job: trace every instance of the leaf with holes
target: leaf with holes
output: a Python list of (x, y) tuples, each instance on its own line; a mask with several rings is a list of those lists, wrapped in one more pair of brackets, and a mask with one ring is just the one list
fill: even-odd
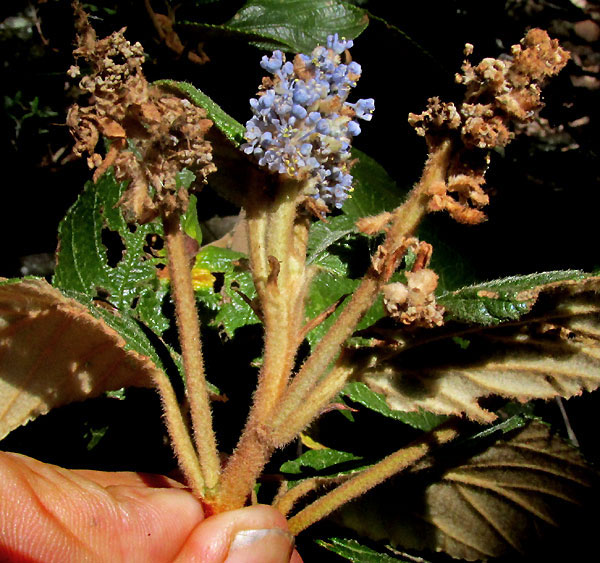
[(97, 396), (104, 392), (130, 386), (152, 387), (153, 378), (164, 377), (159, 359), (145, 336), (136, 324), (88, 301), (87, 306), (63, 294), (42, 279), (4, 280), (0, 282), (0, 439), (17, 427), (57, 406)]
[(523, 290), (521, 295), (528, 311), (517, 320), (486, 327), (476, 327), (452, 324), (438, 329), (403, 336), (404, 340), (397, 340), (397, 351), (375, 350), (357, 366), (354, 379), (365, 383), (373, 390), (384, 395), (391, 409), (410, 412), (420, 409), (439, 414), (464, 415), (475, 421), (487, 423), (495, 419), (496, 415), (480, 406), (478, 400), (493, 395), (525, 402), (534, 399), (566, 398), (596, 389), (600, 384), (600, 277), (592, 277), (581, 280), (565, 280)]
[(214, 246), (205, 246), (198, 255), (195, 264), (195, 269), (202, 269), (208, 272), (223, 274), (223, 285), (216, 293), (214, 287), (203, 288), (195, 293), (197, 300), (209, 311), (215, 314), (211, 324), (221, 326), (229, 337), (233, 337), (238, 328), (260, 322), (248, 302), (255, 298), (256, 292), (253, 282), (251, 273), (242, 266), (246, 258), (244, 254), (227, 249)]
[(479, 439), (479, 451), (473, 450), (473, 443), (467, 440), (466, 447), (444, 451), (444, 461), (436, 458), (433, 472), (431, 463), (425, 463), (409, 472), (379, 486), (341, 510), (337, 519), (344, 525), (375, 540), (385, 540), (407, 549), (443, 551), (456, 558), (472, 560), (503, 556), (512, 557), (519, 553), (532, 555), (541, 542), (560, 537), (560, 527), (577, 519), (582, 522), (587, 515), (582, 508), (597, 480), (597, 475), (585, 462), (577, 450), (555, 435), (546, 424), (531, 421), (527, 426), (506, 435), (482, 451), (487, 442)]
[(153, 238), (162, 234), (161, 226), (154, 223), (138, 226), (128, 226), (118, 205), (127, 183), (116, 181), (113, 172), (103, 174), (97, 183), (88, 182), (75, 204), (71, 207), (59, 227), (59, 249), (57, 255), (57, 264), (53, 285), (62, 290), (76, 291), (93, 299), (98, 298), (108, 303), (124, 314), (130, 311), (157, 334), (161, 334), (170, 324), (161, 311), (162, 301), (166, 292), (166, 286), (160, 282), (157, 276), (157, 265), (164, 261), (154, 257), (146, 250)]

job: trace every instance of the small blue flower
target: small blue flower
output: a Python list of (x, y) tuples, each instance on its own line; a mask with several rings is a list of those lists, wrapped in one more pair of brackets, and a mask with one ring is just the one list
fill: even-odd
[(313, 148), (311, 143), (303, 143), (300, 148), (300, 152), (303, 156), (307, 156), (311, 154), (312, 148)]
[(324, 119), (320, 119), (316, 124), (315, 129), (317, 132), (323, 135), (327, 135), (328, 134), (330, 129), (328, 120)]
[(361, 129), (358, 123), (354, 121), (350, 121), (348, 124), (348, 131), (352, 136), (356, 136), (360, 134), (361, 133)]
[(295, 104), (292, 108), (291, 112), (293, 116), (299, 119), (304, 119), (307, 115), (307, 110), (303, 107), (301, 105)]
[(327, 48), (333, 50), (336, 54), (340, 54), (346, 50), (352, 48), (353, 44), (353, 40), (345, 40), (343, 39), (340, 41), (337, 33), (333, 35), (330, 35), (327, 39)]
[(268, 56), (263, 56), (261, 62), (261, 67), (271, 73), (274, 73), (280, 69), (283, 63), (283, 53), (279, 50), (275, 50), (271, 58), (266, 57)]
[(355, 104), (355, 108), (356, 116), (366, 121), (370, 121), (372, 118), (372, 114), (374, 110), (374, 101), (373, 97), (368, 99), (361, 99)]
[(317, 46), (310, 55), (298, 54), (293, 62), (285, 60), (285, 55), (280, 51), (274, 51), (271, 57), (263, 56), (261, 66), (273, 75), (272, 82), (250, 101), (253, 116), (246, 124), (245, 142), (241, 150), (257, 159), (260, 166), (267, 167), (271, 172), (285, 174), (303, 182), (306, 192), (330, 207), (340, 208), (352, 189), (352, 176), (350, 172), (351, 140), (362, 131), (356, 119), (370, 121), (374, 110), (373, 98), (358, 100), (354, 105), (345, 101), (362, 73), (361, 65), (354, 62), (342, 64), (340, 55), (354, 44), (351, 40), (340, 39), (337, 34), (328, 37), (326, 46)]

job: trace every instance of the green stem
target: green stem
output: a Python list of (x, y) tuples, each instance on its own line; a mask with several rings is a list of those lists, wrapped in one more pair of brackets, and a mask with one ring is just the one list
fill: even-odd
[(394, 475), (406, 469), (424, 457), (434, 448), (450, 441), (459, 435), (458, 429), (450, 425), (444, 425), (430, 433), (421, 440), (388, 456), (378, 463), (368, 468), (309, 505), (288, 520), (289, 529), (293, 534), (297, 534), (311, 525), (334, 511), (347, 502), (359, 496)]
[(220, 473), (220, 463), (212, 423), (212, 418), (208, 390), (206, 384), (201, 346), (199, 322), (193, 288), (189, 260), (185, 250), (185, 236), (181, 228), (179, 214), (173, 213), (163, 219), (173, 300), (175, 304), (175, 310), (186, 382), (186, 389), (189, 402), (195, 440), (205, 485), (210, 490), (216, 487)]
[[(357, 324), (370, 307), (393, 271), (384, 272), (371, 267), (350, 300), (310, 357), (306, 361), (283, 397), (283, 401), (273, 422), (275, 432), (284, 433), (286, 421), (302, 415), (303, 409), (311, 409), (310, 393), (318, 379), (326, 372), (327, 368), (341, 349), (345, 341), (354, 331)], [(451, 141), (443, 141), (431, 153), (420, 181), (413, 189), (406, 202), (394, 212), (392, 223), (381, 249), (381, 255), (397, 262), (403, 257), (396, 253), (405, 238), (412, 235), (427, 212), (427, 207), (430, 197), (430, 189), (434, 184), (444, 181), (452, 148)], [(337, 386), (332, 384), (332, 398)]]

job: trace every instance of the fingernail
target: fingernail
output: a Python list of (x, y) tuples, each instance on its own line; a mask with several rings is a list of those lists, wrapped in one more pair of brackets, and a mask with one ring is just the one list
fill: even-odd
[(231, 543), (228, 556), (225, 563), (289, 563), (294, 547), (294, 539), (293, 535), (285, 530), (278, 528), (265, 529), (247, 530), (238, 532)]

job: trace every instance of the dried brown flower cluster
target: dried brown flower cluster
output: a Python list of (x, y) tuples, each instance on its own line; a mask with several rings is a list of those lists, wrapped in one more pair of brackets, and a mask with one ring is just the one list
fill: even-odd
[[(124, 29), (98, 41), (84, 13), (79, 11), (79, 46), (74, 52), (75, 56), (86, 60), (91, 67), (91, 74), (83, 77), (80, 83), (81, 88), (91, 94), (89, 106), (72, 105), (68, 113), (67, 122), (76, 140), (74, 151), (78, 156), (89, 153), (88, 163), (91, 168), (96, 167), (95, 180), (101, 176), (110, 166), (114, 166), (118, 178), (132, 181), (121, 202), (132, 221), (147, 222), (159, 214), (186, 210), (188, 201), (187, 190), (179, 189), (176, 183), (177, 173), (186, 168), (193, 172), (201, 182), (216, 169), (212, 161), (211, 145), (205, 140), (205, 134), (212, 124), (204, 110), (193, 105), (187, 100), (166, 95), (159, 89), (149, 85), (141, 70), (145, 55), (139, 42), (133, 45), (124, 38)], [(96, 147), (102, 135), (110, 141), (110, 148), (104, 158), (96, 152)], [(74, 66), (68, 71), (71, 76), (79, 75), (79, 68)], [(154, 196), (148, 194), (151, 186)]]
[[(399, 282), (387, 284), (382, 289), (384, 306), (388, 316), (406, 325), (429, 328), (443, 325), (444, 308), (436, 303), (435, 293), (438, 283), (438, 275), (432, 270), (427, 267), (431, 259), (433, 248), (430, 244), (413, 237), (404, 238), (401, 246), (404, 251), (409, 250), (415, 255), (411, 270), (405, 273), (407, 280), (406, 284)], [(376, 261), (386, 256), (376, 256), (372, 267), (377, 268)]]
[(407, 325), (430, 328), (434, 326), (442, 326), (444, 308), (436, 303), (435, 293), (438, 283), (438, 276), (432, 269), (422, 269), (417, 271), (406, 273), (407, 283), (405, 284), (399, 282), (386, 285), (383, 289), (384, 306), (389, 316)]
[[(530, 123), (542, 107), (540, 84), (548, 77), (558, 73), (566, 64), (570, 54), (559, 46), (558, 41), (550, 39), (545, 31), (533, 28), (519, 44), (511, 47), (511, 56), (504, 59), (485, 58), (476, 66), (465, 60), (461, 73), (455, 79), (466, 87), (465, 99), (458, 107), (451, 103), (442, 102), (437, 98), (430, 98), (427, 110), (420, 114), (409, 114), (409, 122), (419, 135), (425, 136), (430, 146), (436, 146), (441, 138), (452, 137), (455, 141), (454, 153), (446, 175), (446, 181), (434, 186), (431, 191), (430, 211), (447, 210), (457, 221), (465, 223), (478, 223), (486, 219), (482, 209), (488, 202), (489, 198), (482, 188), (487, 161), (487, 152), (493, 148), (506, 146), (514, 136), (514, 125)], [(473, 47), (467, 44), (465, 51), (466, 56), (471, 55)]]

